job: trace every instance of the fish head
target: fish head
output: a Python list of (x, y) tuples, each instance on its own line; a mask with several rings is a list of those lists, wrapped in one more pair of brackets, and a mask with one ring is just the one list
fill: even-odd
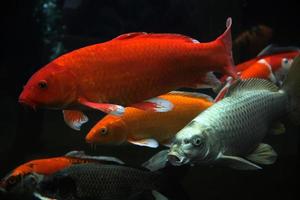
[(57, 65), (53, 63), (49, 63), (49, 64), (38, 71), (30, 78), (24, 87), (22, 92), (19, 97), (19, 102), (23, 104), (27, 105), (35, 109), (37, 107), (41, 107), (53, 109), (61, 109), (70, 104), (76, 101), (76, 84), (74, 76), (71, 72), (65, 69), (61, 66)]
[(208, 137), (207, 137), (209, 129), (202, 126), (195, 121), (193, 121), (187, 125), (187, 126), (177, 133), (173, 142), (171, 146), (170, 151), (168, 154), (168, 161), (173, 165), (178, 166), (186, 164), (191, 164), (195, 162), (201, 160), (205, 160), (209, 152)]
[(70, 176), (63, 171), (62, 171), (43, 178), (39, 183), (36, 188), (36, 192), (37, 191), (41, 194), (51, 198), (64, 199), (75, 199), (73, 198), (69, 198), (76, 193), (77, 187), (75, 180)]
[(11, 175), (10, 175), (4, 178), (1, 183), (1, 187), (5, 189), (7, 192), (14, 193), (20, 193), (18, 194), (25, 193), (30, 193), (34, 191), (39, 183), (40, 183), (44, 176), (33, 172), (32, 173), (24, 174), (26, 175), (21, 174), (15, 175), (17, 174)]
[(288, 72), (292, 64), (294, 59), (299, 53), (298, 51), (294, 51), (296, 52), (292, 52), (279, 54), (277, 56), (273, 56), (269, 58), (269, 62), (272, 67), (272, 69), (277, 80), (282, 81), (285, 79)]
[(127, 137), (127, 130), (126, 125), (124, 121), (121, 117), (112, 115), (107, 115), (94, 126), (89, 132), (86, 137), (86, 141), (87, 143), (98, 144), (120, 144), (126, 141)]

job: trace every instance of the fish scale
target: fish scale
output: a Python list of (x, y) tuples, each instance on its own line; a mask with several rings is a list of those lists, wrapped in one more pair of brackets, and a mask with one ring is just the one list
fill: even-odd
[[(43, 195), (60, 199), (62, 196), (77, 197), (69, 199), (96, 199), (107, 200), (126, 199), (135, 194), (138, 194), (148, 190), (153, 190), (157, 187), (155, 185), (158, 180), (160, 180), (159, 175), (148, 171), (136, 169), (128, 167), (111, 165), (83, 164), (72, 166), (57, 173), (45, 180), (40, 184), (39, 191)], [(58, 183), (52, 180), (60, 180), (65, 177), (71, 178), (71, 179), (75, 184), (75, 194), (70, 193), (64, 194), (47, 189), (48, 186), (62, 188), (62, 184), (56, 184)]]
[(287, 102), (287, 96), (279, 92), (259, 91), (242, 92), (239, 96), (227, 97), (222, 101), (217, 103), (212, 107), (209, 108), (198, 117), (195, 120), (215, 129), (215, 138), (221, 141), (223, 148), (223, 154), (235, 155), (238, 153), (248, 153), (252, 151), (253, 145), (258, 143), (263, 138), (269, 127), (271, 121), (277, 118), (286, 112), (286, 109), (281, 107)]

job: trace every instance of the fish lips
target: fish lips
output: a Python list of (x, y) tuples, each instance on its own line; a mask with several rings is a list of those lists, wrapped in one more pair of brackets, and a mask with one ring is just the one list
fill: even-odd
[(6, 187), (4, 187), (0, 185), (0, 194), (3, 194), (7, 192), (5, 188)]
[(31, 107), (32, 108), (35, 110), (36, 110), (36, 103), (35, 103), (29, 99), (22, 98), (18, 98), (20, 99), (18, 100), (20, 104)]
[(170, 153), (169, 151), (167, 158), (170, 163), (175, 166), (180, 166), (185, 164), (189, 162), (189, 159), (185, 156), (183, 152), (181, 153), (180, 153), (176, 151), (171, 151)]

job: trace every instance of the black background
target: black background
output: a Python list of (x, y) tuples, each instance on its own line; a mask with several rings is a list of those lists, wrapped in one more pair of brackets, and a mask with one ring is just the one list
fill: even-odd
[[(233, 17), (233, 39), (241, 32), (259, 24), (265, 24), (273, 29), (273, 35), (272, 42), (282, 45), (289, 45), (300, 46), (300, 38), (299, 7), (295, 1), (250, 1), (234, 0), (230, 1), (204, 0), (116, 0), (79, 0), (79, 7), (71, 8), (64, 6), (66, 2), (61, 0), (60, 5), (63, 9), (63, 22), (67, 27), (65, 36), (63, 41), (67, 50), (75, 49), (86, 45), (105, 41), (123, 33), (136, 31), (181, 33), (203, 41), (211, 41), (224, 31), (225, 21), (228, 16)], [(33, 14), (37, 1), (15, 0), (1, 2), (1, 30), (0, 89), (1, 93), (0, 142), (0, 176), (4, 176), (9, 171), (18, 165), (31, 159), (61, 155), (71, 150), (81, 149), (92, 154), (113, 155), (118, 157), (130, 164), (137, 164), (141, 163), (158, 150), (137, 147), (132, 145), (126, 145), (115, 147), (98, 147), (94, 151), (84, 141), (84, 136), (92, 125), (103, 116), (101, 113), (93, 112), (88, 113), (91, 120), (80, 133), (72, 130), (65, 125), (60, 111), (44, 110), (33, 111), (18, 104), (17, 100), (23, 86), (33, 73), (48, 62), (45, 48), (42, 41), (40, 27)], [(195, 167), (190, 170), (182, 182), (184, 187), (191, 199), (256, 199), (264, 197), (271, 199), (298, 199), (300, 194), (296, 191), (298, 159), (299, 129), (288, 125), (286, 134), (279, 136), (270, 136), (265, 138), (279, 154), (278, 160), (274, 165), (266, 167), (262, 170), (253, 172), (237, 171), (220, 167)]]

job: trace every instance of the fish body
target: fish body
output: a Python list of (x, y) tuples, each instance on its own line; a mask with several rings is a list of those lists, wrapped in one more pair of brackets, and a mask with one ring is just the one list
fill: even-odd
[[(269, 80), (275, 84), (281, 86), (287, 75), (293, 61), (296, 56), (300, 54), (300, 49), (296, 47), (277, 47), (273, 45), (268, 45), (257, 57), (240, 64), (236, 65), (236, 70), (238, 73), (240, 79), (244, 80), (252, 78), (259, 78)], [(220, 79), (223, 83), (223, 87), (218, 93), (217, 97), (215, 98), (215, 102), (219, 101), (224, 97), (228, 90), (230, 85), (233, 83), (233, 79), (225, 75)]]
[(12, 188), (19, 184), (20, 182), (24, 182), (24, 178), (29, 175), (33, 175), (33, 178), (38, 177), (38, 176), (32, 174), (47, 176), (52, 174), (58, 171), (73, 165), (92, 162), (97, 163), (105, 163), (106, 161), (122, 164), (124, 163), (118, 159), (113, 157), (97, 156), (89, 156), (84, 154), (84, 152), (78, 151), (73, 151), (68, 153), (64, 156), (42, 159), (33, 160), (23, 164), (14, 169), (14, 170), (1, 180), (0, 186), (8, 191)]
[(86, 137), (86, 142), (97, 144), (97, 143), (118, 144), (128, 141), (136, 144), (154, 147), (157, 145), (151, 146), (154, 143), (149, 142), (149, 139), (157, 141), (158, 143), (167, 145), (170, 144), (173, 138), (178, 131), (201, 112), (212, 105), (212, 99), (205, 95), (197, 93), (183, 92), (172, 92), (158, 97), (171, 102), (174, 106), (171, 111), (161, 113), (141, 110), (131, 107), (126, 107), (123, 116), (116, 116), (109, 114), (99, 121), (89, 132)]
[(134, 199), (146, 191), (156, 190), (159, 184), (158, 183), (161, 179), (160, 175), (149, 171), (122, 166), (106, 165), (97, 165), (90, 163), (86, 164), (74, 165), (45, 178), (38, 186), (38, 191), (41, 195), (49, 198), (60, 199), (90, 199), (113, 200)]
[(277, 155), (270, 145), (261, 142), (268, 132), (272, 133), (280, 133), (284, 132), (284, 127), (278, 122), (283, 116), (288, 116), (299, 124), (299, 103), (298, 92), (300, 88), (300, 83), (299, 79), (300, 73), (300, 57), (298, 56), (294, 62), (281, 89), (265, 79), (252, 79), (236, 81), (230, 88), (224, 99), (219, 101), (191, 121), (188, 125), (178, 132), (168, 154), (168, 159), (173, 165), (192, 164), (212, 164), (221, 163), (236, 169), (261, 169), (257, 164), (271, 164), (275, 162)]
[(144, 109), (160, 110), (159, 107), (165, 106), (155, 101), (144, 104), (138, 104), (144, 101), (182, 87), (206, 87), (214, 82), (218, 82), (211, 72), (218, 71), (229, 75), (236, 76), (234, 70), (231, 49), (231, 19), (228, 19), (227, 30), (213, 42), (201, 43), (189, 37), (177, 34), (158, 34), (136, 33), (124, 34), (110, 41), (85, 47), (60, 56), (35, 73), (26, 84), (19, 98), (19, 102), (35, 107), (43, 107), (51, 109), (65, 109), (65, 120), (74, 124), (73, 129), (79, 129), (81, 123), (85, 123), (88, 119), (79, 112), (69, 112), (73, 111), (79, 111), (85, 108), (97, 109), (109, 113), (120, 115), (124, 112), (123, 106), (132, 106)]
[[(243, 63), (236, 65), (236, 71), (240, 74), (240, 78), (244, 80), (251, 78), (258, 78), (267, 79), (278, 85), (281, 85), (285, 78), (288, 72), (294, 58), (300, 53), (300, 49), (296, 47), (276, 47), (273, 45), (269, 45), (256, 57)], [(225, 80), (227, 76), (222, 78)]]

